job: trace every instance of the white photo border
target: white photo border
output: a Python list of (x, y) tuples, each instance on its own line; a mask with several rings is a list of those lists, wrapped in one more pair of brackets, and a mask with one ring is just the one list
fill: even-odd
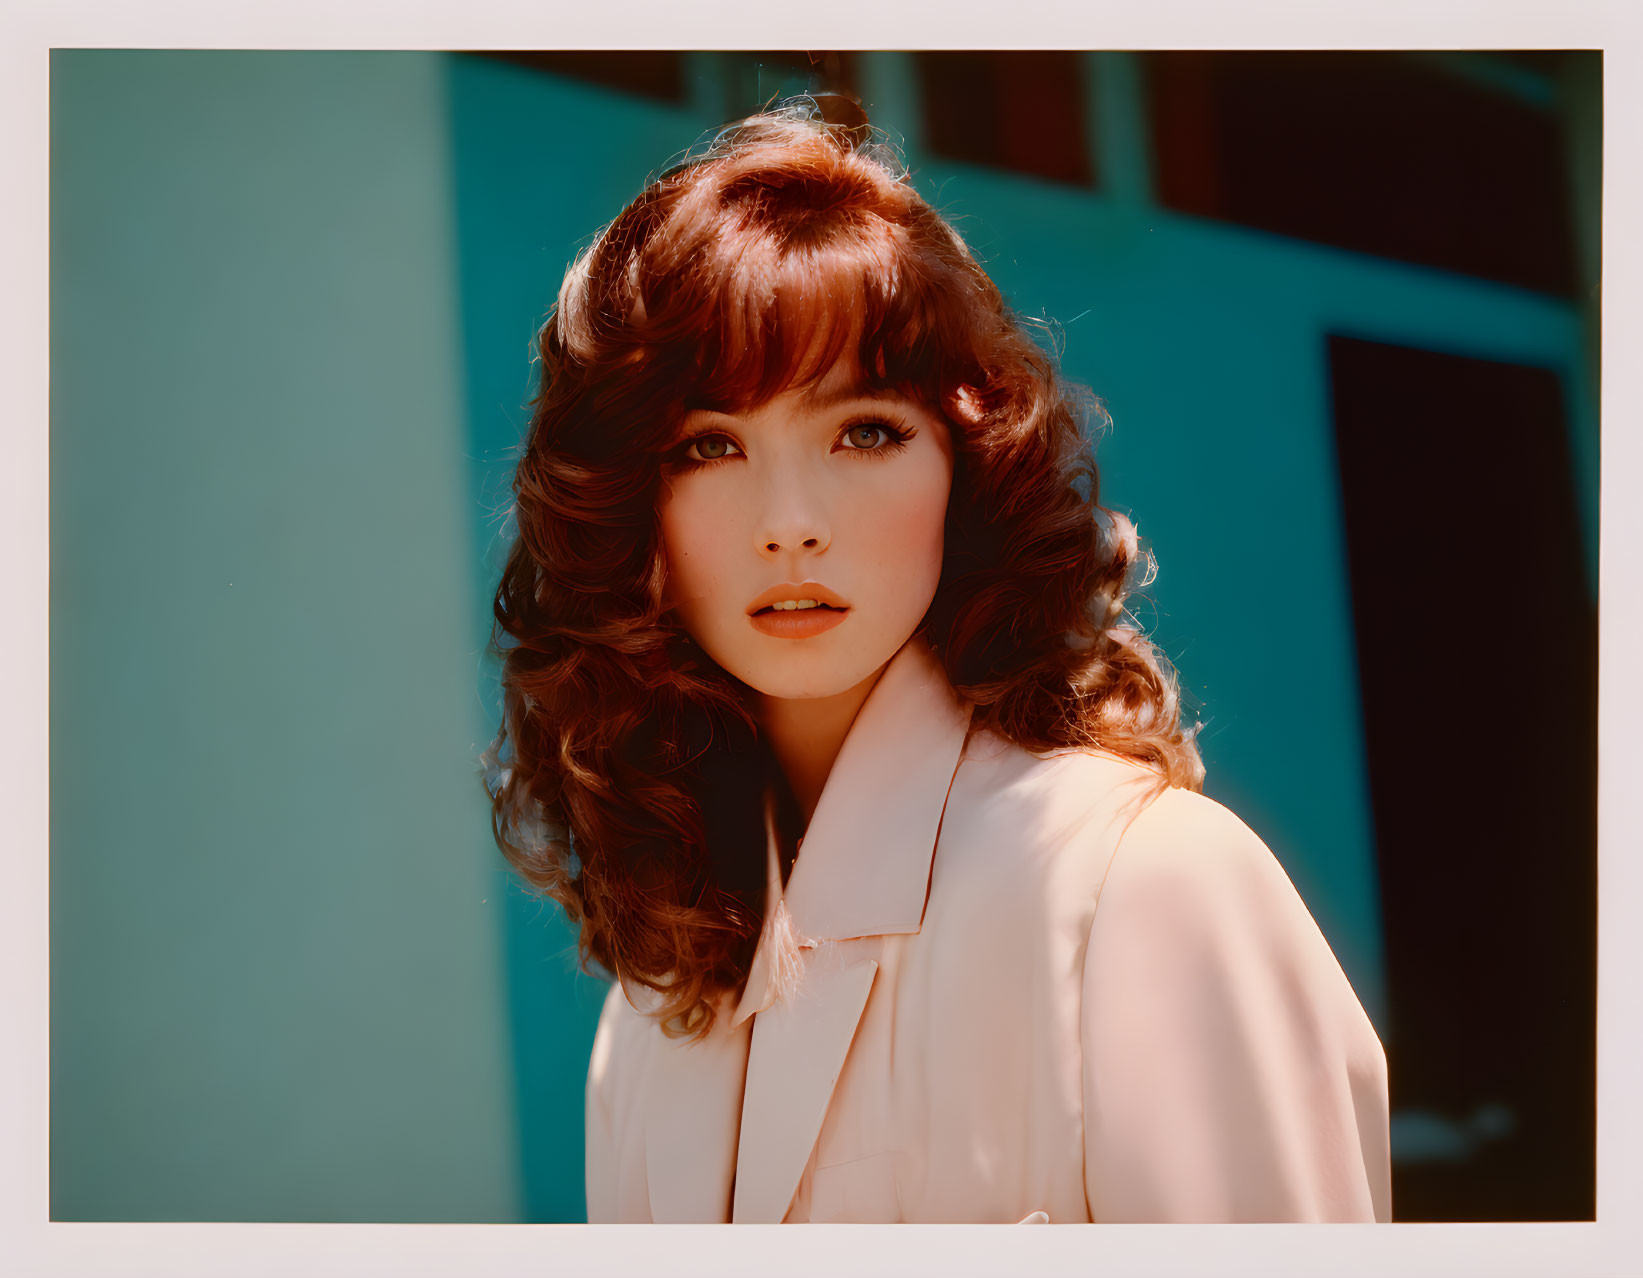
[[(1643, 542), (1643, 502), (1630, 499), (1643, 477), (1639, 376), (1639, 217), (1640, 17), (1626, 0), (1382, 0), (1341, 4), (1151, 0), (1147, 6), (1098, 0), (886, 4), (883, 0), (836, 0), (819, 13), (747, 0), (570, 2), (303, 0), (241, 5), (215, 0), (16, 0), (0, 17), (0, 134), (7, 181), (0, 183), (0, 318), (5, 462), (0, 467), (0, 561), (6, 611), (0, 634), (0, 798), (9, 817), (6, 891), (0, 892), (0, 990), (7, 1033), (0, 1034), (0, 1245), (18, 1274), (212, 1275), (517, 1273), (633, 1274), (648, 1266), (672, 1274), (1037, 1273), (1381, 1275), (1389, 1272), (1602, 1275), (1640, 1272), (1643, 1245), (1638, 1215), (1643, 1159), (1643, 927), (1643, 836), (1643, 749), (1631, 729), (1643, 707), (1643, 677), (1628, 657), (1643, 626), (1637, 553)], [(1589, 1223), (1337, 1226), (1089, 1226), (1015, 1231), (994, 1226), (694, 1226), (57, 1223), (49, 1222), (48, 675), (48, 79), (51, 48), (499, 49), (544, 47), (785, 48), (852, 48), (1601, 49), (1605, 53), (1602, 458), (1600, 674), (1597, 1222)]]

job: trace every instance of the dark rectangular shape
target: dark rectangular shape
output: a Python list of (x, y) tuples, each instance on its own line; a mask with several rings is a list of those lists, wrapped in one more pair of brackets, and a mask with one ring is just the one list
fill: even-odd
[(1394, 1125), (1394, 1213), (1399, 1220), (1585, 1220), (1594, 1213), (1596, 912), (1596, 613), (1587, 593), (1559, 378), (1551, 371), (1334, 336), (1329, 339), (1336, 431), (1385, 936), (1390, 1018), (1387, 1046)]
[[(1562, 120), (1556, 106), (1535, 103), (1407, 54), (1367, 52), (1180, 52), (1148, 54), (1146, 65), (1159, 201), (1179, 211), (1567, 296), (1579, 289)], [(1557, 56), (1596, 59), (1599, 54), (1574, 52)]]
[(740, 118), (767, 108), (783, 98), (805, 94), (839, 94), (857, 98), (857, 54), (849, 51), (779, 51), (740, 51), (723, 54), (726, 66), (724, 89), (726, 97), (725, 114), (727, 119)]
[(1084, 186), (1095, 186), (1096, 170), (1088, 137), (1083, 55), (1070, 50), (1046, 51), (926, 52), (913, 54), (921, 89), (925, 144), (934, 155)]
[(475, 55), (503, 60), (544, 73), (565, 76), (619, 91), (667, 102), (683, 102), (686, 95), (682, 53), (675, 51), (635, 50), (575, 50), (553, 51), (510, 50), (506, 51), (474, 51)]

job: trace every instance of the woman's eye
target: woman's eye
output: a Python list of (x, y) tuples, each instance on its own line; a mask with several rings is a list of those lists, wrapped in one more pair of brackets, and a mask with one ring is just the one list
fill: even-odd
[(728, 437), (721, 435), (703, 435), (695, 438), (689, 442), (684, 454), (687, 459), (697, 461), (709, 461), (720, 460), (737, 454), (740, 450)]
[(878, 424), (865, 423), (852, 426), (845, 432), (845, 441), (852, 449), (863, 450), (872, 450), (882, 442), (887, 442), (892, 438), (886, 427)]

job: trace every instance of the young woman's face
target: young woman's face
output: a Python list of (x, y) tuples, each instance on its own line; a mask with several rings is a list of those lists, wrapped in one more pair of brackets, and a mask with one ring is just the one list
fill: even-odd
[(787, 391), (747, 414), (693, 413), (686, 418), (665, 469), (659, 511), (668, 568), (668, 600), (695, 642), (728, 673), (767, 696), (796, 699), (834, 696), (857, 686), (877, 672), (913, 634), (935, 595), (942, 565), (944, 524), (953, 471), (953, 447), (947, 423), (911, 399), (870, 397), (857, 386), (854, 365), (842, 360), (814, 387)]

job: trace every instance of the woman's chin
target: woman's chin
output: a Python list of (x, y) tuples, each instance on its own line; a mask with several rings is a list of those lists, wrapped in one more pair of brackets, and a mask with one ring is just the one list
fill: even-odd
[(739, 680), (755, 692), (770, 698), (785, 700), (817, 700), (845, 695), (872, 677), (894, 654), (892, 650), (877, 657), (863, 653), (859, 647), (845, 653), (798, 652), (767, 660), (747, 660), (731, 671)]
[(809, 672), (784, 675), (766, 670), (740, 677), (747, 686), (765, 697), (781, 700), (819, 700), (842, 695), (848, 692), (862, 681), (861, 677), (833, 676), (828, 672)]

